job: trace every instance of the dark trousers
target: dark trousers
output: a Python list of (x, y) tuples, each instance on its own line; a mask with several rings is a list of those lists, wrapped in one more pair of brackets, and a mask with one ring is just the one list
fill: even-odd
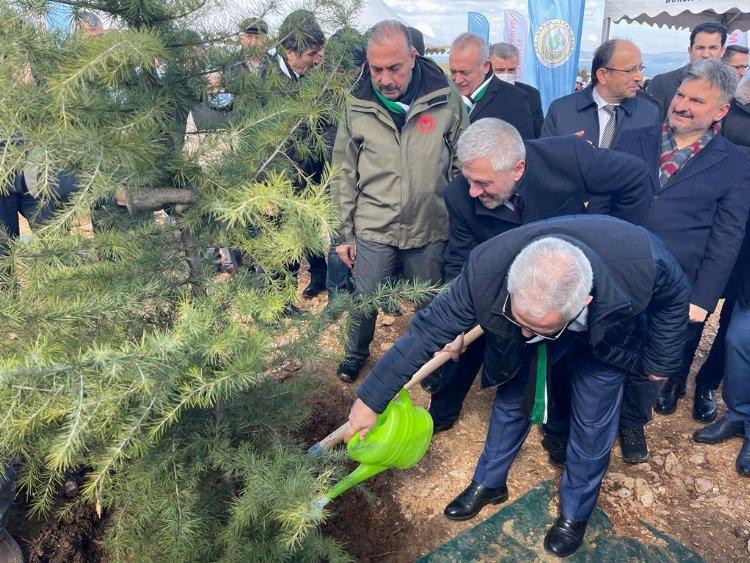
[[(457, 362), (450, 362), (443, 367), (440, 375), (442, 382), (438, 391), (432, 395), (429, 411), (436, 426), (444, 425), (454, 422), (458, 419), (463, 403), (483, 362), (484, 357), (485, 341), (482, 337), (467, 348)], [(545, 433), (557, 441), (567, 441), (571, 409), (571, 370), (567, 356), (553, 366), (550, 384), (550, 402), (548, 412), (548, 422), (544, 426)], [(644, 374), (627, 373), (620, 417), (620, 426), (632, 428), (643, 427), (652, 417), (652, 410), (661, 384), (650, 381)]]
[[(438, 284), (442, 278), (442, 256), (445, 246), (444, 242), (432, 243), (422, 247), (410, 249), (402, 249), (392, 246), (362, 239), (357, 236), (356, 243), (357, 250), (355, 268), (355, 296), (365, 296), (373, 293), (378, 285), (394, 275), (399, 263), (403, 264), (405, 277), (412, 280), (417, 279)], [(350, 328), (346, 345), (346, 358), (363, 360), (369, 356), (369, 346), (373, 338), (377, 316), (377, 309), (368, 315), (356, 310), (350, 314)]]
[(326, 285), (327, 269), (326, 259), (324, 254), (316, 254), (314, 255), (308, 255), (307, 257), (309, 264), (309, 269), (311, 282)]
[(689, 323), (688, 326), (682, 365), (679, 374), (671, 379), (681, 385), (685, 385), (698, 347), (699, 346), (702, 334), (705, 327), (705, 323)]
[[(616, 439), (625, 371), (600, 361), (594, 357), (588, 344), (575, 340), (565, 354), (570, 356), (571, 378), (571, 402), (570, 437), (567, 447), (567, 461), (560, 487), (562, 517), (577, 521), (587, 521), (596, 504), (602, 480), (608, 468), (611, 448)], [(508, 472), (530, 429), (530, 422), (522, 411), (522, 403), (530, 370), (528, 358), (519, 373), (506, 383), (497, 387), (488, 434), (473, 479), (477, 483), (491, 487), (497, 487), (506, 484)]]
[(719, 324), (716, 336), (711, 346), (710, 351), (699, 371), (696, 377), (696, 386), (700, 386), (706, 388), (715, 390), (719, 387), (725, 372), (726, 348), (725, 344), (728, 328), (731, 322), (733, 311), (737, 300), (734, 294), (725, 299), (719, 319)]
[(327, 265), (326, 286), (330, 296), (336, 293), (352, 292), (354, 289), (354, 279), (351, 271), (341, 260), (335, 250), (335, 245), (332, 244), (329, 249)]
[(29, 223), (32, 228), (43, 224), (50, 219), (61, 203), (64, 203), (75, 190), (76, 186), (75, 177), (68, 173), (59, 173), (57, 177), (57, 184), (55, 191), (60, 203), (48, 202), (43, 204), (28, 191), (24, 177), (22, 173), (17, 173), (14, 178), (8, 194), (0, 196), (0, 225), (11, 238), (17, 238), (20, 234), (19, 215), (23, 216)]
[(729, 408), (724, 417), (733, 422), (744, 422), (745, 438), (750, 440), (750, 299), (741, 299), (736, 302), (726, 334), (726, 372), (723, 387), (723, 398)]
[(16, 473), (11, 463), (8, 463), (4, 472), (4, 476), (0, 480), (0, 530), (2, 530), (7, 521), (13, 499), (13, 489), (16, 477)]

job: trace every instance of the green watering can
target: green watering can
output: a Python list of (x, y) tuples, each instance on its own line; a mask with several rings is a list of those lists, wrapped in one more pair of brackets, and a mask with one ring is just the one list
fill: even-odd
[[(362, 440), (358, 432), (348, 441), (347, 448), (349, 456), (360, 464), (351, 474), (339, 482), (323, 497), (313, 503), (322, 509), (326, 504), (353, 486), (391, 467), (402, 469), (409, 468), (418, 463), (426, 452), (431, 441), (433, 430), (433, 422), (427, 410), (413, 404), (407, 391), (448, 361), (451, 356), (448, 352), (440, 352), (418, 370), (398, 394), (399, 400), (392, 400), (382, 414), (378, 415), (375, 425)], [(328, 451), (343, 439), (349, 428), (348, 421), (308, 449), (308, 457), (317, 457)], [(463, 345), (467, 346), (483, 335), (483, 330), (479, 325), (465, 334)]]
[(403, 389), (398, 394), (399, 400), (392, 400), (382, 414), (378, 415), (376, 424), (362, 440), (358, 431), (348, 442), (347, 449), (349, 456), (360, 464), (354, 471), (334, 486), (326, 495), (326, 500), (330, 501), (355, 485), (389, 468), (407, 469), (415, 465), (423, 458), (431, 442), (433, 430), (433, 421), (427, 410), (413, 404), (407, 391)]

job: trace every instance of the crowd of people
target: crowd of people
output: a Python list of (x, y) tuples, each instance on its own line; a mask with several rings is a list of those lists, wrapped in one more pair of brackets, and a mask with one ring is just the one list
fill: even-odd
[[(519, 53), (509, 44), (488, 45), (479, 37), (463, 33), (451, 44), (447, 78), (413, 48), (409, 29), (388, 20), (372, 28), (366, 50), (367, 64), (340, 122), (332, 159), (343, 171), (331, 191), (343, 219), (334, 246), (344, 265), (355, 268), (355, 294), (367, 294), (402, 268), (404, 277), (451, 282), (447, 290), (414, 315), (408, 330), (370, 371), (351, 410), (349, 435), (369, 430), (394, 394), (433, 353), (445, 348), (457, 360), (423, 384), (432, 395), (430, 406), (436, 433), (450, 430), (460, 415), (462, 402), (480, 369), (482, 387), (497, 387), (488, 435), (471, 483), (444, 510), (445, 517), (461, 521), (476, 516), (485, 505), (508, 499), (508, 472), (533, 422), (542, 425), (550, 462), (562, 467), (560, 515), (545, 537), (545, 548), (555, 555), (568, 556), (579, 548), (618, 434), (625, 462), (642, 463), (650, 457), (644, 428), (654, 411), (667, 415), (677, 410), (705, 323), (724, 296), (720, 330), (707, 361), (696, 378), (693, 418), (709, 424), (693, 435), (697, 442), (717, 443), (736, 436), (745, 438), (735, 465), (741, 475), (750, 476), (750, 294), (747, 229), (750, 200), (750, 145), (747, 141), (748, 83), (737, 86), (748, 68), (747, 48), (726, 45), (727, 29), (709, 22), (692, 29), (687, 66), (653, 78), (645, 92), (641, 51), (631, 40), (606, 40), (593, 55), (590, 85), (553, 102), (542, 117), (538, 91), (514, 80)], [(355, 382), (368, 356), (376, 313), (358, 316), (337, 373), (342, 380)], [(462, 333), (477, 324), (484, 330), (484, 337), (464, 349)], [(719, 418), (715, 392), (723, 378), (727, 412)]]
[[(750, 252), (746, 235), (750, 205), (750, 80), (741, 81), (748, 68), (748, 48), (726, 44), (728, 30), (714, 22), (697, 25), (690, 34), (689, 64), (653, 78), (645, 89), (641, 50), (630, 40), (612, 39), (599, 46), (592, 59), (591, 84), (553, 102), (544, 115), (539, 90), (516, 80), (520, 52), (510, 43), (487, 45), (483, 39), (465, 32), (452, 41), (447, 72), (426, 56), (420, 32), (390, 20), (377, 23), (347, 55), (354, 82), (341, 118), (323, 132), (331, 150), (323, 158), (296, 157), (299, 189), (319, 179), (329, 161), (340, 171), (331, 186), (331, 199), (341, 218), (327, 256), (308, 256), (311, 278), (302, 296), (309, 299), (325, 291), (367, 296), (388, 279), (400, 278), (450, 284), (447, 290), (415, 313), (408, 330), (363, 379), (350, 415), (350, 434), (367, 431), (400, 387), (432, 354), (445, 348), (456, 360), (422, 383), (430, 393), (435, 433), (449, 431), (459, 418), (464, 399), (479, 373), (482, 387), (497, 387), (486, 443), (471, 483), (443, 511), (447, 519), (471, 519), (486, 505), (508, 499), (508, 472), (532, 424), (541, 424), (550, 462), (562, 468), (560, 515), (545, 537), (545, 548), (566, 557), (580, 546), (618, 435), (625, 462), (642, 463), (650, 458), (645, 430), (653, 411), (667, 416), (677, 410), (706, 321), (724, 297), (717, 336), (695, 382), (693, 417), (708, 424), (694, 434), (695, 441), (709, 443), (745, 437), (735, 465), (739, 474), (750, 477)], [(265, 53), (268, 25), (256, 17), (239, 24), (239, 39), (249, 55), (222, 72), (280, 73), (292, 86), (325, 62), (330, 44), (311, 12), (297, 11), (280, 26), (278, 47)], [(355, 383), (369, 355), (378, 312), (355, 309), (337, 376)], [(186, 130), (224, 119), (232, 109), (232, 94), (220, 88), (221, 76), (209, 76), (213, 93), (186, 117)], [(3, 226), (18, 237), (18, 213), (42, 219), (22, 175), (18, 175), (10, 192), (1, 197)], [(8, 513), (12, 466), (0, 490), (0, 526)], [(480, 324), (485, 336), (464, 349), (462, 333)], [(235, 252), (221, 248), (221, 263), (231, 270), (242, 266)], [(715, 393), (722, 381), (727, 411), (719, 417)], [(86, 33), (101, 33), (100, 22), (86, 19)], [(304, 314), (291, 305), (289, 315)]]

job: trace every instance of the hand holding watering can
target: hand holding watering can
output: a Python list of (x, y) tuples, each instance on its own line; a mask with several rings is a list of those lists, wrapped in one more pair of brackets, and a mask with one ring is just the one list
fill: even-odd
[[(351, 409), (349, 416), (348, 428), (343, 437), (344, 441), (349, 441), (355, 433), (360, 432), (360, 438), (364, 438), (377, 421), (377, 413), (368, 407), (361, 399), (357, 398)], [(466, 350), (465, 336), (462, 332), (455, 340), (449, 343), (439, 352), (435, 353), (435, 357), (430, 363), (441, 362), (440, 366), (449, 359), (457, 361), (461, 353)], [(420, 370), (418, 374), (423, 371), (422, 376), (417, 379), (417, 373), (404, 388), (409, 389), (429, 374), (427, 371)], [(475, 337), (472, 333), (469, 338), (473, 341)], [(430, 372), (439, 367), (435, 366)], [(443, 353), (450, 355), (446, 357)], [(481, 329), (479, 331), (481, 335)]]
[(478, 326), (465, 335), (461, 334), (414, 374), (412, 378), (398, 394), (398, 398), (391, 401), (383, 413), (379, 415), (358, 398), (350, 411), (349, 421), (309, 449), (308, 456), (315, 456), (327, 451), (342, 440), (347, 440), (347, 450), (350, 458), (361, 463), (355, 471), (338, 483), (323, 497), (315, 503), (321, 508), (331, 500), (356, 484), (388, 468), (409, 468), (419, 462), (428, 448), (431, 440), (433, 427), (429, 413), (423, 408), (413, 405), (408, 394), (408, 390), (449, 360), (458, 358), (466, 346), (478, 338), (484, 331)]

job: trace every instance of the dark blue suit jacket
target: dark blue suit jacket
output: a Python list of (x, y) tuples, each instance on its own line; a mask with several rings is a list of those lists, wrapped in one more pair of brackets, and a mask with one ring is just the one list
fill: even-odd
[(505, 205), (490, 210), (470, 196), (467, 180), (460, 174), (445, 188), (444, 197), (449, 217), (449, 238), (444, 255), (444, 271), (446, 279), (452, 279), (459, 274), (471, 250), (479, 244), (519, 225), (558, 216), (585, 213), (584, 201), (591, 195), (611, 196), (610, 214), (636, 224), (642, 224), (646, 217), (654, 188), (646, 165), (637, 158), (610, 150), (596, 148), (574, 135), (526, 141), (526, 169), (517, 186), (517, 192), (524, 202), (520, 216)]
[[(541, 137), (547, 137), (574, 134), (581, 130), (585, 132), (584, 138), (596, 146), (599, 146), (599, 121), (597, 107), (592, 94), (593, 85), (580, 91), (555, 100), (550, 106), (541, 131)], [(621, 109), (619, 114), (615, 137), (627, 130), (645, 127), (658, 123), (659, 110), (655, 103), (643, 96), (638, 95), (623, 101), (620, 105)]]
[(648, 164), (656, 191), (652, 198), (651, 207), (645, 226), (661, 238), (680, 263), (692, 285), (691, 302), (710, 312), (714, 309), (731, 272), (743, 240), (750, 206), (750, 156), (740, 148), (718, 135), (674, 175), (664, 187), (659, 187), (659, 158), (661, 154), (661, 126), (623, 132), (614, 148), (641, 158)]
[(515, 82), (515, 86), (525, 91), (529, 97), (531, 113), (532, 114), (534, 131), (534, 138), (538, 138), (540, 136), (541, 130), (544, 120), (544, 115), (541, 100), (541, 96), (539, 90), (532, 86), (521, 82)]

